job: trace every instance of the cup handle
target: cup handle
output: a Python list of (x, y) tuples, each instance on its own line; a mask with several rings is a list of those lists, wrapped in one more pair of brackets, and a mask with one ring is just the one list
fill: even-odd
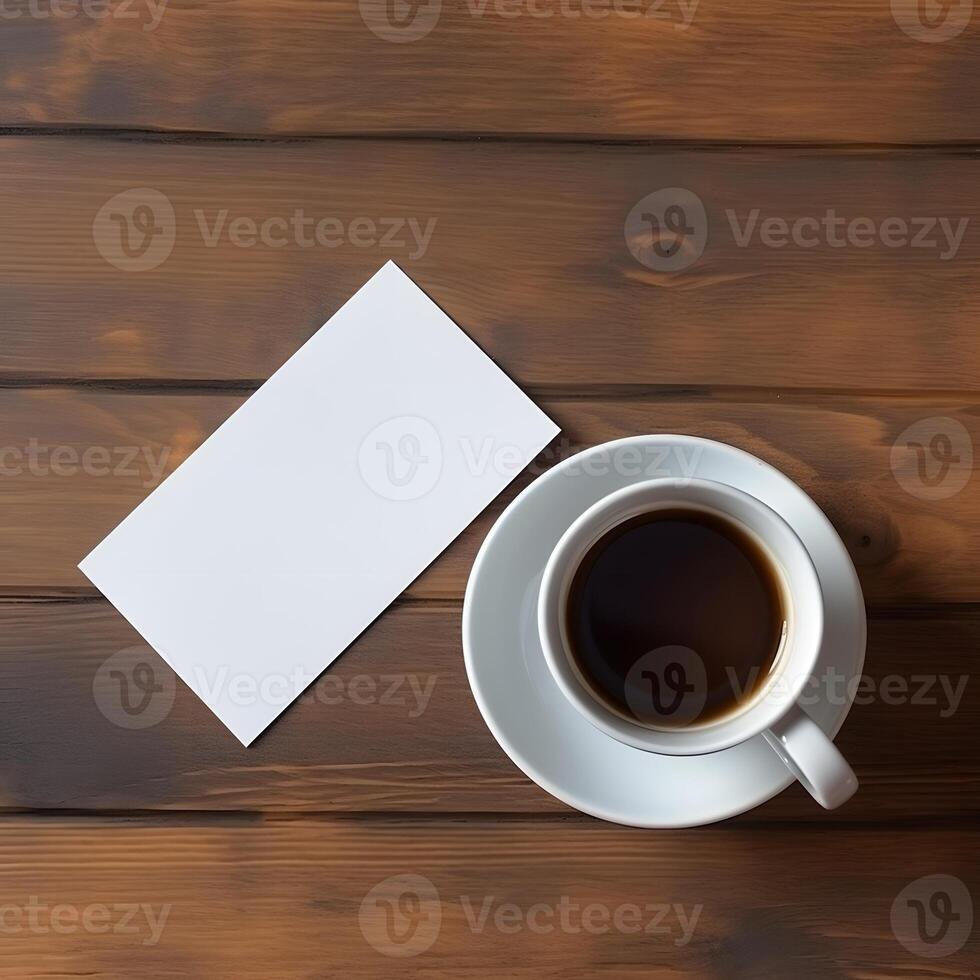
[(847, 801), (857, 789), (858, 781), (853, 771), (833, 742), (799, 705), (794, 704), (790, 710), (769, 729), (763, 732), (765, 739), (784, 763), (816, 800), (826, 809), (835, 809)]

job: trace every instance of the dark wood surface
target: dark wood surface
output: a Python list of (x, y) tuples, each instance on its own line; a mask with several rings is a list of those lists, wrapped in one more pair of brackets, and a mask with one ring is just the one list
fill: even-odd
[[(797, 964), (793, 975), (810, 980), (855, 976), (969, 977), (946, 960), (918, 972), (887, 929), (891, 901), (908, 879), (929, 874), (937, 863), (964, 878), (976, 872), (980, 833), (937, 829), (925, 841), (917, 830), (832, 830), (836, 861), (828, 861), (826, 829), (807, 825), (789, 833), (766, 827), (649, 833), (601, 824), (537, 818), (506, 820), (472, 816), (456, 820), (366, 817), (356, 821), (165, 818), (147, 815), (126, 820), (56, 818), (39, 823), (12, 818), (4, 836), (2, 855), (10, 885), (85, 909), (93, 902), (142, 906), (124, 933), (109, 942), (80, 944), (76, 934), (56, 934), (42, 947), (8, 941), (4, 953), (8, 976), (76, 974), (157, 979), (164, 976), (251, 977), (389, 976), (401, 973), (435, 978), (556, 976), (587, 980), (593, 977), (784, 977), (787, 962)], [(358, 924), (362, 899), (391, 868), (424, 870), (442, 905), (441, 933), (429, 951), (411, 960), (391, 960), (370, 949)], [(644, 932), (625, 935), (584, 929), (582, 915), (586, 906), (615, 909), (639, 905)], [(504, 935), (493, 925), (502, 907), (559, 909), (564, 897), (569, 929), (541, 935), (510, 914)], [(683, 925), (694, 922), (693, 935), (685, 943)], [(602, 929), (599, 917), (590, 920), (592, 930)], [(163, 925), (155, 945), (153, 925)]]
[[(455, 977), (958, 980), (980, 976), (980, 929), (945, 958), (921, 957), (902, 944), (891, 914), (907, 888), (932, 875), (958, 878), (980, 906), (980, 702), (973, 673), (980, 649), (980, 507), (974, 454), (980, 434), (979, 12), (939, 44), (917, 39), (897, 22), (918, 15), (906, 1), (662, 5), (667, 17), (630, 18), (595, 0), (591, 16), (530, 17), (529, 8), (446, 0), (430, 34), (394, 44), (369, 31), (377, 0), (171, 1), (151, 31), (151, 6), (133, 3), (134, 16), (44, 16), (51, 4), (7, 0), (0, 18), (0, 959), (0, 977), (196, 978)], [(763, 457), (795, 479), (831, 517), (855, 562), (869, 607), (867, 691), (838, 738), (863, 785), (847, 807), (826, 814), (796, 785), (758, 809), (715, 827), (665, 833), (613, 827), (577, 813), (539, 789), (509, 761), (485, 727), (467, 686), (460, 642), (461, 597), (476, 549), (505, 505), (541, 471), (575, 450), (630, 433), (670, 431), (718, 438)], [(145, 643), (77, 571), (76, 562), (222, 422), (389, 257), (398, 262), (563, 427), (563, 434), (251, 749), (243, 749), (179, 681), (166, 715), (150, 728), (124, 729), (106, 711), (106, 658)], [(847, 220), (966, 222), (955, 247), (867, 244), (738, 242), (748, 217), (816, 220), (831, 211)], [(110, 197), (136, 187), (159, 191), (175, 210), (173, 252), (149, 271), (119, 269), (100, 252), (92, 224)], [(644, 196), (670, 186), (693, 192), (706, 208), (707, 246), (689, 268), (673, 273), (638, 262), (626, 216)], [(289, 218), (297, 209), (314, 220), (418, 221), (432, 238), (396, 243), (237, 245), (225, 228), (211, 246), (198, 220)], [(361, 908), (377, 884), (397, 875), (421, 875), (437, 892), (442, 923), (433, 945), (409, 960), (383, 956)], [(666, 933), (515, 928), (499, 906), (556, 911), (563, 901), (579, 907), (666, 906)], [(923, 492), (904, 433), (917, 424), (951, 434), (958, 457), (950, 493)], [(75, 920), (106, 905), (108, 928), (84, 928)], [(932, 31), (963, 12), (935, 7)], [(689, 942), (677, 943), (683, 921), (699, 909)]]
[[(570, 812), (536, 787), (511, 764), (485, 728), (467, 688), (460, 639), (460, 602), (402, 601), (382, 616), (313, 688), (248, 749), (215, 731), (212, 714), (191, 692), (180, 685), (168, 714), (152, 728), (123, 730), (102, 713), (92, 691), (96, 671), (111, 652), (132, 647), (150, 649), (105, 600), (10, 600), (0, 606), (0, 649), (3, 689), (11, 706), (0, 724), (5, 784), (1, 804), (5, 809), (276, 811), (331, 812)], [(865, 690), (838, 740), (862, 779), (861, 791), (846, 808), (825, 815), (798, 786), (733, 823), (803, 821), (830, 823), (927, 822), (974, 817), (980, 805), (980, 764), (968, 747), (980, 723), (980, 705), (968, 689), (980, 637), (980, 613), (955, 606), (942, 611), (875, 613), (870, 620)], [(921, 656), (941, 638), (946, 692)], [(907, 679), (888, 704), (879, 694), (895, 677)], [(37, 731), (40, 714), (52, 719), (43, 732)]]
[[(355, 140), (163, 143), (104, 138), (9, 138), (1, 144), (0, 210), (7, 247), (0, 256), (12, 326), (0, 355), (0, 375), (26, 381), (42, 378), (256, 381), (266, 378), (388, 258), (396, 260), (524, 386), (556, 385), (579, 392), (583, 385), (708, 385), (899, 392), (979, 390), (980, 306), (974, 284), (980, 276), (980, 204), (975, 193), (976, 152), (872, 152), (741, 148), (728, 151), (526, 143)], [(752, 219), (822, 217), (831, 208), (841, 218), (968, 220), (959, 248), (944, 260), (938, 247), (766, 247), (757, 229), (743, 246), (738, 237)], [(680, 186), (698, 195), (707, 211), (708, 242), (701, 259), (680, 273), (659, 272), (636, 261), (626, 245), (625, 221), (635, 203), (659, 188)], [(167, 260), (149, 271), (122, 273), (103, 259), (92, 240), (93, 217), (111, 196), (136, 186), (164, 193), (174, 209), (175, 243)], [(362, 218), (380, 222), (412, 219), (434, 231), (423, 248), (405, 227), (396, 233), (403, 246), (341, 244), (337, 247), (233, 243), (231, 221), (291, 218), (297, 209), (309, 220)]]
[[(980, 553), (980, 500), (968, 487), (928, 510), (903, 488), (891, 466), (892, 447), (903, 431), (923, 418), (949, 418), (963, 426), (973, 444), (980, 441), (977, 401), (966, 393), (895, 397), (767, 391), (678, 393), (671, 391), (634, 396), (538, 397), (539, 404), (563, 427), (562, 435), (407, 590), (412, 598), (461, 599), (473, 557), (494, 519), (533, 476), (580, 449), (631, 433), (651, 431), (681, 432), (724, 441), (768, 460), (796, 480), (832, 518), (859, 570), (866, 600), (875, 607), (973, 601)], [(245, 394), (111, 390), (58, 386), (0, 390), (0, 410), (15, 432), (30, 432), (38, 447), (35, 467), (29, 466), (25, 439), (21, 463), (0, 459), (13, 472), (3, 478), (8, 547), (0, 555), (0, 576), (16, 594), (70, 596), (97, 594), (75, 564), (241, 403)], [(106, 447), (112, 462), (87, 472), (80, 464), (50, 465), (52, 449), (66, 446), (79, 462), (88, 447)]]
[[(108, 127), (245, 134), (503, 134), (731, 141), (903, 143), (968, 142), (976, 138), (979, 25), (970, 17), (963, 31), (943, 43), (923, 43), (900, 29), (887, 0), (827, 0), (819, 5), (748, 0), (653, 0), (443, 0), (431, 32), (409, 43), (388, 43), (365, 27), (382, 5), (376, 0), (275, 0), (227, 0), (208, 4), (171, 0), (154, 29), (153, 4), (134, 0), (125, 17), (4, 18), (1, 124), (36, 127)], [(29, 0), (7, 0), (5, 12), (26, 8)]]

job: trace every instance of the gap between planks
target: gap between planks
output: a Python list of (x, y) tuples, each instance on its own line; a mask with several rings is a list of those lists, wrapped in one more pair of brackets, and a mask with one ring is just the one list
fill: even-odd
[[(26, 820), (67, 824), (80, 824), (99, 821), (125, 823), (143, 827), (252, 827), (291, 823), (308, 824), (377, 824), (533, 826), (545, 825), (583, 827), (598, 825), (628, 831), (634, 828), (601, 820), (579, 811), (557, 812), (441, 811), (370, 811), (241, 810), (78, 808), (0, 808), (0, 825)], [(975, 815), (940, 817), (893, 817), (871, 821), (836, 819), (830, 824), (818, 815), (810, 819), (768, 820), (752, 818), (749, 812), (712, 824), (689, 828), (662, 828), (666, 832), (710, 830), (737, 833), (797, 833), (804, 830), (832, 827), (833, 831), (879, 831), (884, 828), (911, 833), (938, 830), (975, 830), (977, 826)]]
[(274, 133), (235, 133), (218, 131), (139, 128), (56, 123), (45, 125), (0, 126), (0, 138), (51, 138), (109, 140), (144, 143), (271, 143), (282, 144), (332, 141), (447, 142), (451, 143), (474, 142), (543, 145), (583, 145), (661, 149), (666, 152), (685, 151), (720, 153), (749, 151), (825, 153), (829, 155), (907, 154), (924, 155), (973, 155), (980, 152), (980, 139), (915, 143), (895, 142), (814, 141), (677, 139), (659, 136), (563, 133), (530, 133), (474, 130), (466, 131), (387, 130)]
[[(523, 391), (533, 399), (561, 401), (719, 401), (753, 403), (817, 404), (830, 399), (911, 401), (936, 399), (980, 404), (980, 390), (925, 388), (903, 389), (855, 389), (844, 387), (792, 387), (623, 383), (541, 384), (522, 384), (517, 381)], [(250, 395), (265, 383), (265, 379), (191, 379), (40, 377), (0, 374), (0, 390), (58, 389), (130, 394), (207, 396)]]

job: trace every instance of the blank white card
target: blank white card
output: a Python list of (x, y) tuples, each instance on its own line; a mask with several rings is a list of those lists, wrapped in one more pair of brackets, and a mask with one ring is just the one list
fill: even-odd
[(396, 266), (389, 262), (238, 410), (83, 560), (79, 567), (241, 742), (248, 745), (339, 655), (556, 435), (559, 428)]

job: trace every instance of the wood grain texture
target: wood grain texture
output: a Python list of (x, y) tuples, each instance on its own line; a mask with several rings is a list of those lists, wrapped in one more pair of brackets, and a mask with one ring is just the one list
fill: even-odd
[[(172, 674), (107, 602), (0, 602), (0, 682), (5, 704), (0, 723), (2, 807), (107, 810), (182, 809), (186, 810), (567, 812), (565, 807), (529, 781), (503, 754), (486, 728), (469, 693), (462, 657), (459, 604), (397, 606), (385, 613), (338, 662), (251, 747), (243, 749), (181, 681), (151, 696), (146, 712), (124, 717), (123, 698), (135, 708), (138, 699), (103, 667), (110, 656), (130, 648), (154, 669), (154, 684), (165, 685)], [(980, 815), (980, 769), (969, 749), (980, 721), (980, 701), (974, 676), (980, 639), (980, 613), (965, 611), (872, 618), (864, 683), (838, 742), (862, 781), (860, 792), (840, 811), (825, 814), (797, 784), (741, 820), (922, 821)], [(234, 683), (233, 652), (229, 651), (229, 671), (208, 674), (208, 684)], [(121, 727), (134, 717), (155, 723), (135, 730)]]
[[(414, 15), (441, 8), (427, 35), (399, 44), (376, 36), (388, 0), (111, 0), (106, 16), (64, 16), (66, 0), (0, 1), (0, 565), (0, 978), (102, 977), (148, 980), (389, 977), (710, 980), (971, 980), (980, 975), (980, 932), (947, 959), (916, 958), (895, 937), (891, 913), (901, 891), (925, 875), (956, 875), (980, 901), (980, 766), (977, 762), (980, 528), (973, 450), (980, 432), (980, 206), (977, 202), (980, 18), (943, 43), (916, 41), (917, 0), (833, 0), (816, 5), (639, 0), (652, 16), (623, 17), (623, 0), (431, 0)], [(630, 831), (579, 815), (537, 787), (511, 763), (487, 730), (468, 688), (460, 645), (460, 599), (476, 550), (501, 510), (534, 476), (575, 449), (647, 430), (693, 433), (736, 444), (786, 471), (829, 514), (855, 562), (872, 612), (864, 683), (838, 741), (862, 787), (842, 810), (825, 814), (798, 785), (726, 825), (683, 832)], [(394, 259), (563, 426), (564, 433), (252, 747), (244, 750), (74, 567), (78, 559), (144, 497), (388, 259)], [(423, 876), (439, 897), (421, 911), (442, 921), (431, 948), (404, 962), (379, 952), (389, 934), (362, 913), (372, 888), (397, 875)], [(542, 935), (493, 918), (509, 902), (518, 913), (591, 905), (606, 917), (629, 904), (671, 931), (654, 935), (570, 928)], [(702, 203), (707, 217), (683, 240), (681, 272), (652, 260), (651, 193), (678, 187)], [(950, 495), (922, 493), (908, 427), (952, 434), (964, 485)], [(759, 223), (812, 225), (832, 215), (861, 224), (860, 241), (769, 242)], [(142, 713), (116, 671), (126, 653), (150, 666), (159, 689)], [(295, 214), (327, 223), (329, 243), (289, 228)], [(140, 271), (147, 202), (156, 260)], [(939, 4), (925, 15), (956, 19), (968, 4)], [(110, 928), (76, 927), (94, 908)], [(397, 877), (379, 896), (398, 900)]]
[[(745, 141), (898, 143), (978, 139), (977, 61), (980, 33), (975, 16), (960, 34), (942, 43), (923, 43), (901, 30), (887, 1), (831, 0), (816, 7), (744, 0), (728, 3), (628, 0), (451, 0), (425, 5), (402, 38), (418, 37), (409, 43), (392, 43), (372, 33), (366, 23), (386, 23), (382, 1), (237, 0), (205, 5), (179, 0), (111, 4), (112, 16), (79, 16), (42, 16), (53, 4), (34, 0), (40, 15), (30, 17), (27, 0), (7, 0), (0, 44), (0, 124), (11, 126), (99, 126), (255, 134), (414, 132), (572, 135)], [(904, 4), (915, 24), (915, 4)]]
[[(858, 570), (867, 601), (877, 606), (929, 602), (974, 602), (980, 600), (976, 572), (980, 556), (980, 509), (973, 466), (965, 469), (972, 444), (980, 443), (980, 409), (970, 401), (924, 398), (821, 397), (815, 402), (762, 394), (754, 401), (731, 400), (723, 396), (626, 400), (539, 400), (544, 410), (562, 426), (563, 434), (448, 549), (408, 590), (414, 598), (461, 598), (478, 547), (505, 505), (537, 474), (580, 449), (628, 435), (649, 432), (679, 432), (713, 438), (745, 449), (784, 471), (813, 497), (839, 529)], [(9, 442), (0, 445), (0, 500), (4, 533), (0, 545), (0, 594), (97, 594), (75, 565), (91, 548), (242, 403), (243, 396), (106, 392), (61, 388), (0, 391), (0, 414)], [(955, 450), (961, 457), (963, 488), (945, 499), (928, 501), (908, 491), (919, 489), (916, 452), (903, 443), (892, 449), (904, 431), (921, 420), (938, 418), (956, 440)], [(660, 463), (652, 457), (641, 465), (655, 469)]]
[[(267, 377), (387, 259), (392, 257), (517, 380), (524, 385), (719, 385), (907, 391), (916, 389), (977, 391), (980, 354), (980, 227), (974, 154), (827, 154), (820, 152), (686, 152), (651, 148), (348, 140), (305, 143), (166, 145), (115, 140), (0, 140), (0, 276), (4, 284), (4, 338), (0, 375), (9, 378), (258, 380)], [(671, 186), (689, 189), (705, 204), (708, 238), (703, 255), (684, 271), (662, 273), (638, 262), (628, 248), (624, 219), (645, 195)], [(96, 250), (92, 222), (114, 195), (136, 187), (159, 191), (172, 205), (174, 245), (160, 266), (144, 271), (122, 271)], [(822, 221), (831, 211), (839, 219), (872, 221), (872, 245), (768, 247), (760, 235), (763, 220)], [(964, 232), (952, 247), (934, 224), (929, 246), (914, 246), (912, 221), (941, 219)], [(884, 245), (882, 229), (890, 221), (907, 222), (907, 246)], [(341, 222), (321, 246), (310, 229), (323, 218)], [(166, 232), (146, 237), (131, 224), (134, 248), (149, 239), (166, 251)], [(634, 246), (650, 246), (652, 225), (629, 235)], [(106, 219), (114, 255), (119, 258), (119, 224)], [(301, 235), (287, 228), (297, 211), (311, 223)], [(247, 230), (271, 221), (265, 243)], [(134, 214), (131, 202), (123, 211), (107, 208), (122, 221)]]
[[(975, 830), (883, 830), (875, 835), (830, 827), (775, 834), (767, 829), (648, 833), (613, 827), (490, 821), (243, 822), (226, 824), (54, 819), (42, 822), (4, 820), (0, 896), (11, 930), (0, 949), (0, 977), (83, 975), (140, 978), (199, 976), (230, 978), (380, 977), (401, 974), (435, 978), (482, 976), (533, 978), (655, 977), (659, 980), (752, 980), (791, 976), (806, 980), (901, 980), (924, 976), (969, 980), (980, 966), (980, 941), (976, 936), (941, 961), (918, 958), (899, 944), (891, 927), (891, 907), (907, 884), (936, 873), (956, 876), (977, 894), (979, 836)], [(393, 959), (378, 950), (393, 949), (384, 915), (384, 903), (424, 916), (414, 935), (401, 915), (388, 921), (412, 937), (413, 959)], [(95, 903), (111, 906), (102, 932), (85, 932), (81, 916)], [(624, 906), (639, 906), (640, 932), (617, 929), (636, 920), (615, 915)], [(138, 906), (127, 929), (117, 929), (126, 906)], [(418, 905), (396, 903), (414, 885)]]

